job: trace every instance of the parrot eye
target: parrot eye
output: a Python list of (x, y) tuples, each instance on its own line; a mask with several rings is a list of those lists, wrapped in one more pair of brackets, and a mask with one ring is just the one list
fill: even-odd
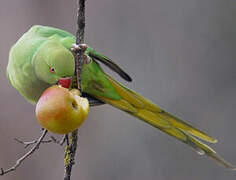
[(50, 68), (50, 72), (55, 73), (55, 69), (56, 68), (52, 67)]

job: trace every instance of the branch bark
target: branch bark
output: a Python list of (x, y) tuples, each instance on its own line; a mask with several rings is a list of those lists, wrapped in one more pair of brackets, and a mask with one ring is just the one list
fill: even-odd
[[(84, 57), (85, 59), (84, 52), (86, 51), (87, 47), (86, 45), (83, 45), (84, 41), (84, 37), (85, 19), (85, 0), (78, 0), (78, 7), (79, 7), (77, 11), (77, 24), (76, 41), (76, 45), (80, 45), (81, 49), (76, 52), (75, 63), (76, 87), (73, 88), (78, 88), (81, 92), (81, 75), (82, 67), (84, 63)], [(77, 147), (78, 135), (78, 130), (75, 130), (71, 135), (69, 141), (69, 145), (66, 146), (64, 163), (65, 167), (64, 180), (70, 180), (71, 178), (71, 173), (73, 164), (74, 166), (75, 160), (74, 162)]]
[[(77, 25), (76, 40), (76, 44), (79, 45), (84, 43), (84, 38), (85, 20), (85, 0), (78, 0), (78, 5), (79, 7), (77, 11)], [(76, 76), (78, 89), (81, 91), (81, 80), (80, 76), (81, 74), (82, 68), (84, 61), (84, 52), (85, 52), (87, 48), (86, 47), (84, 48), (80, 48), (82, 49), (78, 51), (76, 57)]]

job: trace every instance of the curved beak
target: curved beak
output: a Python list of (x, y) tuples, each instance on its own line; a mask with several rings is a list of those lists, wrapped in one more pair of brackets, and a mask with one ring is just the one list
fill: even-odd
[(65, 88), (69, 88), (71, 84), (72, 78), (73, 77), (67, 77), (63, 78), (60, 78), (58, 81), (58, 82), (61, 86)]

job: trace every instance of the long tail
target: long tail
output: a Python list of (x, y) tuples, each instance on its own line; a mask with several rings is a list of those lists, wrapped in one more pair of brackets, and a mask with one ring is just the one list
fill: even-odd
[(236, 170), (231, 164), (227, 162), (222, 158), (212, 149), (208, 146), (197, 139), (195, 137), (211, 143), (216, 143), (217, 140), (203, 132), (195, 128), (189, 124), (185, 122), (163, 110), (155, 104), (140, 95), (129, 89), (125, 87), (106, 74), (106, 78), (110, 81), (115, 89), (119, 94), (123, 98), (119, 100), (110, 99), (105, 97), (95, 96), (100, 100), (118, 108), (136, 117), (153, 126), (170, 135), (187, 144), (193, 148), (201, 155), (205, 154), (215, 160), (220, 164), (232, 170)]

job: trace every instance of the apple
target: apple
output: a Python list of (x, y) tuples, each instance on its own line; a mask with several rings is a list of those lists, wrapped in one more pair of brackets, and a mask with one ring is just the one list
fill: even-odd
[(36, 106), (36, 115), (37, 119), (41, 125), (41, 126), (50, 131), (54, 133), (61, 134), (66, 134), (71, 132), (75, 130), (83, 124), (88, 115), (89, 109), (89, 103), (87, 99), (79, 96), (80, 92), (76, 89), (70, 91), (65, 88), (60, 86), (54, 85), (45, 90), (41, 96)]

